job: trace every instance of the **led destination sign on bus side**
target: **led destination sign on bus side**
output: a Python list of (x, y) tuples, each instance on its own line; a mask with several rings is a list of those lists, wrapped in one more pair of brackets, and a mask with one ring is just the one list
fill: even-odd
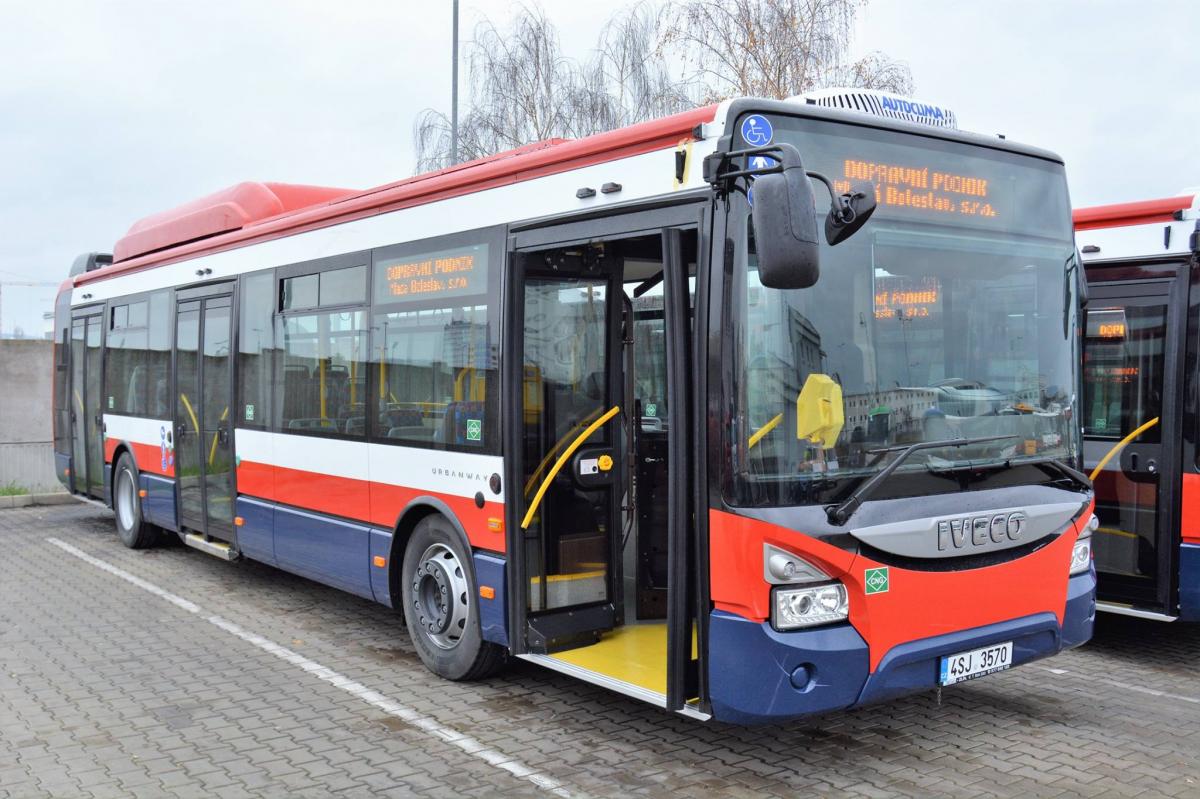
[(435, 297), (481, 294), (487, 290), (488, 249), (486, 244), (470, 246), (383, 260), (378, 263), (376, 269), (376, 302), (387, 302)]
[(918, 167), (852, 159), (844, 159), (841, 178), (833, 182), (839, 192), (848, 191), (852, 182), (865, 181), (875, 184), (876, 202), (881, 207), (896, 207), (920, 210), (943, 214), (993, 219), (1000, 215), (989, 199), (989, 180), (985, 177), (933, 170), (927, 167)]

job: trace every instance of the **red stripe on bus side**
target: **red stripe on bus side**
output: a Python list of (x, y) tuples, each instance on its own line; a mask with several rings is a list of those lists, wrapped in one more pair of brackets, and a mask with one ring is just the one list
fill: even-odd
[(1190, 473), (1185, 472), (1182, 476), (1181, 525), (1181, 536), (1184, 543), (1200, 545), (1200, 474)]
[(470, 498), (371, 481), (335, 476), (264, 464), (243, 459), (237, 467), (237, 486), (240, 493), (318, 513), (353, 519), (389, 530), (394, 527), (402, 511), (416, 498), (426, 496), (438, 499), (448, 507), (466, 532), (471, 546), (496, 552), (505, 552), (505, 534), (489, 528), (488, 518), (503, 519), (504, 503), (485, 501), (482, 509)]
[(122, 444), (131, 449), (138, 471), (162, 476), (173, 477), (174, 473), (173, 462), (169, 462), (166, 471), (162, 467), (162, 452), (161, 445), (151, 445), (112, 438), (104, 438), (105, 462), (114, 466), (113, 457), (118, 446)]

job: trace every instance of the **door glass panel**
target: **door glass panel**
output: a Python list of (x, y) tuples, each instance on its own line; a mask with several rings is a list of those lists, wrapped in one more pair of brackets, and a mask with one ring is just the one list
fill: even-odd
[(102, 364), (101, 334), (101, 316), (92, 316), (87, 319), (86, 336), (86, 375), (85, 404), (87, 411), (84, 424), (87, 441), (87, 488), (93, 495), (101, 496), (103, 492), (103, 446), (100, 431)]
[(198, 370), (198, 359), (200, 328), (200, 301), (179, 303), (176, 324), (176, 349), (175, 440), (176, 474), (180, 500), (180, 519), (182, 524), (202, 531), (204, 525), (201, 458), (201, 419), (202, 404)]
[(85, 385), (85, 356), (86, 318), (73, 319), (71, 343), (71, 385), (70, 414), (72, 430), (72, 450), (73, 490), (81, 492), (87, 490), (87, 475), (88, 471), (85, 423), (88, 414), (84, 403)]
[[(1164, 299), (1162, 303), (1136, 304), (1099, 300), (1089, 308), (1084, 356), (1084, 427), (1090, 468), (1137, 427), (1161, 416), (1168, 309)], [(1115, 455), (1095, 480), (1096, 512), (1102, 524), (1093, 541), (1096, 566), (1119, 596), (1141, 584), (1152, 588), (1158, 573), (1158, 532), (1159, 474), (1154, 465), (1160, 458), (1163, 425), (1158, 423), (1140, 434)]]
[[(526, 282), (524, 312), (524, 507), (528, 507), (560, 456), (586, 428), (608, 410), (607, 359), (608, 304), (606, 283), (592, 278), (530, 278)], [(536, 611), (603, 601), (608, 598), (609, 546), (612, 488), (581, 488), (568, 463), (550, 483), (525, 536), (525, 557), (530, 580), (529, 611)], [(606, 424), (588, 438), (583, 446), (592, 447), (611, 442), (611, 424)]]
[(206, 299), (203, 324), (203, 355), (202, 374), (203, 396), (201, 417), (205, 482), (205, 504), (208, 524), (205, 532), (216, 537), (227, 537), (232, 531), (233, 509), (232, 484), (232, 451), (230, 430), (231, 396), (231, 301), (229, 297)]
[[(1164, 343), (1167, 308), (1165, 304), (1127, 306), (1107, 304), (1100, 308), (1088, 310), (1084, 379), (1085, 406), (1084, 421), (1085, 434), (1092, 437), (1106, 437), (1118, 441), (1143, 423), (1159, 416), (1161, 411), (1164, 359)], [(1138, 443), (1160, 442), (1161, 426), (1156, 425), (1138, 436)]]

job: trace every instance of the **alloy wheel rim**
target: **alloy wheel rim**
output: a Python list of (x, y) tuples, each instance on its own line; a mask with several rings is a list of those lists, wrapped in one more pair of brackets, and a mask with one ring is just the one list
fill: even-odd
[(412, 583), (412, 602), (417, 622), (431, 642), (440, 649), (449, 650), (457, 646), (465, 631), (470, 609), (466, 570), (456, 554), (444, 544), (437, 543), (428, 547), (421, 556)]
[(134, 510), (135, 494), (132, 476), (128, 470), (122, 470), (118, 481), (117, 504), (117, 510), (123, 530), (131, 530), (134, 524), (135, 516)]

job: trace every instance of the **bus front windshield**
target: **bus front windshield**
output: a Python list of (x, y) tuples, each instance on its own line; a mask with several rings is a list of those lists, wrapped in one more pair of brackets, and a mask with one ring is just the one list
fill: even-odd
[[(1035, 157), (927, 137), (807, 119), (772, 118), (775, 140), (795, 144), (807, 169), (825, 174), (843, 192), (853, 182), (874, 183), (879, 207), (860, 232), (833, 248), (822, 242), (820, 279), (808, 289), (776, 290), (760, 285), (749, 202), (737, 195), (731, 202), (730, 229), (741, 243), (731, 288), (735, 412), (731, 430), (737, 500), (751, 504), (792, 504), (830, 501), (850, 490), (844, 478), (862, 478), (885, 467), (908, 444), (941, 440), (990, 439), (966, 445), (923, 450), (904, 461), (901, 470), (949, 474), (964, 467), (989, 467), (1074, 458), (1076, 268), (1063, 166)], [(829, 208), (828, 192), (814, 180), (819, 220)]]

